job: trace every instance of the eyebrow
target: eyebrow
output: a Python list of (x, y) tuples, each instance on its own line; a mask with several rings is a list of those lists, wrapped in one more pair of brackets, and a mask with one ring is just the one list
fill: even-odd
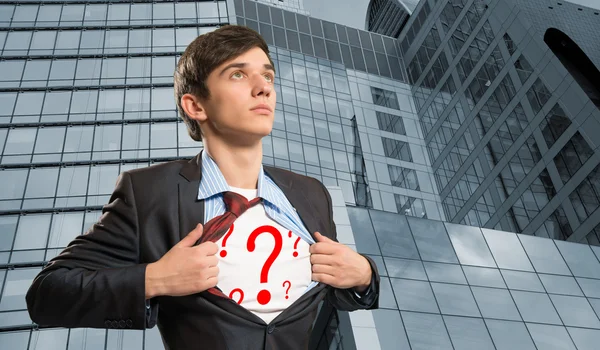
[[(232, 68), (243, 68), (247, 66), (249, 64), (245, 63), (232, 63), (223, 68), (219, 74), (219, 76), (222, 76), (225, 71)], [(273, 65), (269, 64), (264, 64), (263, 67), (268, 70), (275, 72)]]

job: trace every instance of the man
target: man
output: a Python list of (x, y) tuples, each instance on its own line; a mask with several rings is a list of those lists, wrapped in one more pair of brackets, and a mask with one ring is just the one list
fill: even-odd
[(167, 349), (306, 349), (319, 302), (326, 297), (338, 310), (374, 309), (378, 306), (379, 278), (374, 262), (337, 242), (330, 195), (318, 180), (262, 165), (262, 138), (271, 132), (276, 101), (274, 86), (275, 71), (265, 42), (256, 32), (241, 26), (227, 26), (201, 36), (189, 45), (179, 62), (174, 79), (176, 103), (192, 138), (204, 143), (204, 151), (190, 161), (176, 161), (122, 173), (99, 221), (85, 234), (78, 237), (37, 276), (26, 296), (28, 309), (33, 320), (39, 324), (72, 327), (127, 328), (142, 329), (152, 327), (157, 323)]

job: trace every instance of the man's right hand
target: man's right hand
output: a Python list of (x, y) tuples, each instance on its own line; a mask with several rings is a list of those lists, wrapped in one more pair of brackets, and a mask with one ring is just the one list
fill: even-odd
[(204, 291), (217, 285), (219, 269), (217, 265), (219, 260), (216, 255), (219, 246), (213, 242), (207, 242), (194, 246), (203, 233), (203, 224), (198, 224), (195, 229), (167, 252), (162, 258), (155, 262), (147, 265), (145, 277), (145, 295), (147, 299), (162, 295), (175, 296), (184, 296)]

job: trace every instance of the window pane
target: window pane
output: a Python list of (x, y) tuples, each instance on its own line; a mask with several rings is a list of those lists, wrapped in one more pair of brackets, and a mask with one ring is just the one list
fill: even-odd
[(38, 131), (36, 143), (35, 148), (35, 153), (58, 153), (62, 152), (66, 127), (50, 127), (48, 128), (40, 128)]
[(35, 140), (37, 129), (33, 128), (23, 128), (19, 129), (13, 129), (9, 132), (4, 152), (4, 155), (17, 154), (31, 154), (33, 149), (33, 145)]
[[(52, 53), (54, 47), (56, 32), (54, 31), (38, 31), (34, 33), (33, 38), (31, 44), (31, 54), (41, 54), (48, 53), (48, 54)], [(47, 6), (43, 6), (43, 8)], [(45, 51), (47, 52), (40, 52)]]
[(24, 190), (27, 177), (28, 169), (7, 169), (9, 170), (0, 171), (0, 181), (3, 185), (3, 189), (0, 193), (0, 199), (21, 199), (23, 195)]
[(46, 246), (50, 223), (51, 214), (32, 214), (25, 216), (21, 216), (19, 223), (14, 246), (14, 249), (30, 249), (45, 248)]
[(53, 197), (55, 193), (58, 174), (58, 168), (35, 168), (30, 170), (25, 194), (25, 198)]
[(75, 167), (65, 167), (60, 169), (60, 175), (58, 183), (57, 196), (82, 196), (86, 194), (86, 191), (88, 182), (89, 166), (77, 166)]
[(173, 148), (177, 147), (177, 142), (176, 123), (156, 123), (151, 125), (151, 148)]
[[(0, 311), (26, 309), (25, 295), (35, 276), (40, 272), (41, 268), (28, 268), (26, 269), (21, 269), (9, 270), (6, 275), (6, 280), (2, 297), (0, 301)], [(3, 341), (2, 344), (6, 344)]]
[(66, 213), (54, 214), (52, 220), (52, 225), (48, 244), (48, 248), (65, 248), (69, 242), (82, 233), (82, 227), (84, 215), (83, 211), (78, 213)]

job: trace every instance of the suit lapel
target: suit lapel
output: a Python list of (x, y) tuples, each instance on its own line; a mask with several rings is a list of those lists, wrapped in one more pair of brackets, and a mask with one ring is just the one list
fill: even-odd
[(180, 172), (181, 179), (178, 184), (179, 225), (180, 231), (180, 239), (182, 239), (195, 228), (198, 223), (204, 223), (204, 200), (197, 199), (202, 172), (201, 152), (196, 157), (185, 163)]
[[(329, 232), (321, 232), (328, 226), (324, 226), (321, 221), (319, 221), (310, 200), (303, 191), (296, 188), (294, 188), (294, 183), (292, 177), (288, 174), (275, 168), (264, 166), (264, 170), (282, 191), (292, 205), (296, 210), (301, 220), (312, 237), (315, 242), (314, 232), (319, 231), (324, 235), (329, 236)], [(321, 222), (320, 227), (319, 222)]]

